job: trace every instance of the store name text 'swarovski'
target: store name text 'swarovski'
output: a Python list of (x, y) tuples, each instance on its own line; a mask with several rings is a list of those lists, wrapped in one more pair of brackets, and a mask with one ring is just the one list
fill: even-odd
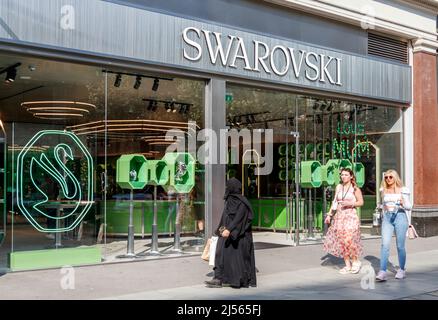
[[(223, 67), (234, 68), (238, 68), (236, 61), (241, 60), (244, 66), (243, 69), (254, 72), (259, 72), (263, 71), (268, 74), (274, 74), (278, 76), (291, 76), (298, 79), (304, 77), (308, 80), (314, 82), (328, 83), (338, 86), (342, 86), (341, 77), (341, 71), (342, 59), (331, 56), (304, 50), (299, 50), (281, 45), (276, 45), (271, 48), (265, 42), (253, 40), (250, 46), (253, 51), (253, 60), (248, 53), (248, 43), (243, 38), (233, 35), (224, 35), (218, 32), (213, 32), (192, 27), (188, 27), (183, 30), (183, 40), (186, 45), (183, 49), (183, 57), (187, 60), (196, 62), (200, 60), (204, 54), (208, 54), (210, 61), (213, 65), (221, 64)], [(202, 42), (205, 46), (208, 50), (203, 50)]]

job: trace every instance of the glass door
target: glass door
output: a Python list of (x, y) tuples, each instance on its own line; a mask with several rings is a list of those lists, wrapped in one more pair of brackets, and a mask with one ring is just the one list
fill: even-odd
[(0, 246), (2, 245), (5, 239), (6, 235), (6, 223), (7, 219), (6, 208), (6, 197), (7, 193), (6, 180), (6, 167), (7, 145), (7, 138), (5, 129), (2, 121), (0, 119), (0, 180)]

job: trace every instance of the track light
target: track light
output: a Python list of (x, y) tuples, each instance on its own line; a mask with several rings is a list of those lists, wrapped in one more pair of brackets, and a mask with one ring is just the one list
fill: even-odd
[(152, 90), (153, 91), (157, 91), (159, 86), (159, 79), (157, 78), (155, 78), (153, 83)]
[(122, 76), (119, 72), (119, 74), (117, 74), (114, 84), (114, 87), (120, 87), (121, 82), (122, 78)]
[(153, 101), (153, 104), (152, 111), (156, 111), (158, 106), (158, 102), (157, 101)]
[(14, 82), (17, 74), (17, 69), (15, 68), (11, 68), (6, 71), (6, 76), (5, 81), (6, 83), (10, 83)]
[(174, 114), (176, 112), (175, 103), (173, 100), (170, 104), (170, 108)]
[[(180, 109), (179, 113), (183, 114), (187, 114), (189, 112), (190, 104), (184, 104), (182, 103), (180, 107)], [(176, 110), (175, 111), (176, 113)]]
[(149, 100), (149, 104), (148, 105), (147, 110), (150, 111), (153, 109), (153, 100)]
[(15, 81), (17, 74), (17, 69), (20, 65), (21, 67), (21, 63), (17, 63), (13, 65), (12, 65), (0, 70), (0, 74), (6, 73), (5, 82), (6, 83), (11, 83)]
[(330, 101), (329, 105), (328, 105), (327, 110), (328, 112), (332, 112), (331, 111), (333, 108), (333, 101)]
[(140, 87), (142, 78), (140, 77), (142, 76), (137, 76), (136, 79), (136, 81), (134, 85), (134, 89), (138, 89)]

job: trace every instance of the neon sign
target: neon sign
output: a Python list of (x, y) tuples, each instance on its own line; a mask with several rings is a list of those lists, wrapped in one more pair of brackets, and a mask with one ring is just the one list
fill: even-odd
[[(41, 232), (63, 232), (73, 230), (83, 219), (91, 207), (93, 202), (93, 160), (87, 149), (75, 134), (66, 131), (56, 130), (43, 130), (34, 135), (19, 154), (17, 160), (16, 194), (18, 207), (23, 214), (32, 225)], [(60, 196), (71, 203), (63, 209), (64, 214), (57, 216), (50, 215), (48, 211), (49, 207), (59, 209), (63, 203), (56, 199), (50, 199), (41, 184), (41, 179), (45, 179), (46, 183), (56, 184), (60, 186)], [(85, 183), (81, 184), (67, 164), (75, 159), (75, 153), (77, 159), (85, 160), (87, 174)], [(65, 224), (63, 227), (53, 228), (44, 227), (33, 217), (39, 214), (54, 220), (64, 220)], [(32, 152), (37, 144), (50, 144), (53, 140), (57, 141), (62, 140), (66, 141), (57, 144), (54, 148), (50, 148), (47, 152), (39, 154), (39, 158)], [(26, 198), (25, 186), (37, 192), (37, 197), (30, 200)], [(75, 219), (66, 219), (73, 216)]]
[[(363, 154), (367, 153), (366, 154), (369, 159), (370, 153), (369, 140), (367, 135), (365, 131), (364, 124), (358, 123), (356, 126), (352, 123), (346, 122), (342, 124), (338, 121), (337, 128), (337, 133), (342, 137), (339, 139), (333, 139), (332, 144), (333, 154), (335, 158), (351, 159), (351, 155), (354, 158), (361, 158)], [(350, 151), (350, 137), (354, 137), (354, 142), (351, 147), (358, 145), (360, 146), (353, 150), (353, 156)]]

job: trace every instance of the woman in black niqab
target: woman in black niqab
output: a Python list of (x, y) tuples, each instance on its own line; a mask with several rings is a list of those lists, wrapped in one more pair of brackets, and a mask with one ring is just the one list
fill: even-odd
[[(214, 279), (206, 282), (210, 287), (220, 287), (223, 285), (228, 285), (237, 288), (243, 287), (256, 286), (256, 274), (254, 248), (252, 233), (252, 228), (253, 212), (249, 202), (241, 193), (241, 182), (234, 177), (227, 181), (224, 199), (225, 203), (224, 209), (221, 220), (216, 232), (219, 237), (216, 250), (214, 273)], [(220, 232), (220, 227), (225, 227), (224, 231)]]

